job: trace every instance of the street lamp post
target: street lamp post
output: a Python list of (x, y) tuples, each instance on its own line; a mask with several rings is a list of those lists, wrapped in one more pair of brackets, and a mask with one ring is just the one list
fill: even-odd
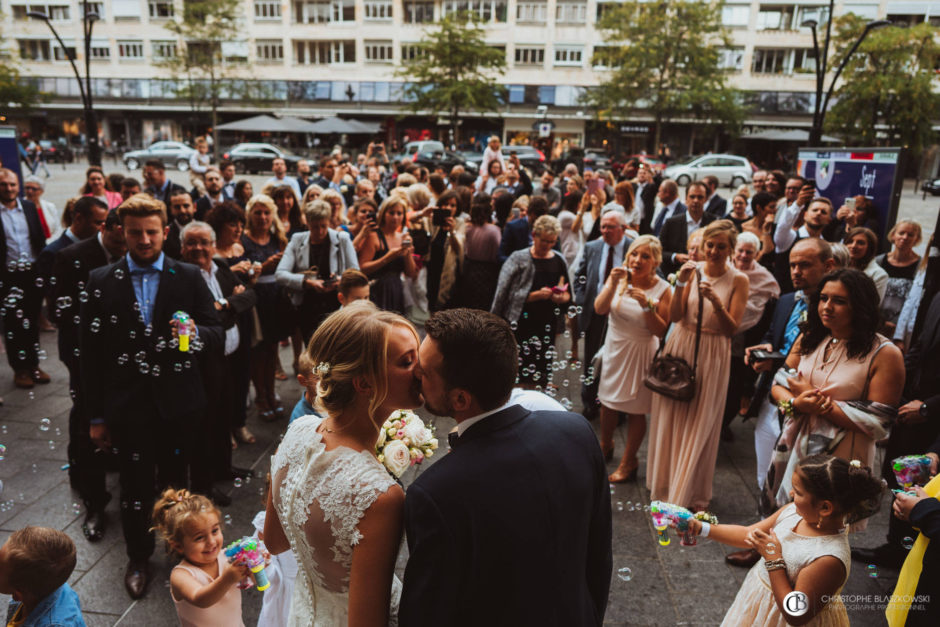
[(823, 51), (820, 50), (817, 33), (818, 21), (812, 19), (803, 21), (800, 26), (810, 28), (813, 40), (813, 46), (816, 62), (816, 95), (814, 105), (813, 122), (809, 137), (809, 146), (817, 146), (821, 143), (823, 125), (828, 106), (837, 81), (848, 61), (871, 31), (892, 24), (886, 20), (876, 20), (868, 22), (860, 35), (841, 62), (832, 78), (824, 98), (823, 93), (825, 77), (828, 67), (828, 59), (831, 36), (831, 29), (834, 6), (834, 0), (830, 0)]
[(90, 59), (91, 39), (93, 24), (99, 17), (98, 13), (88, 11), (87, 0), (83, 0), (82, 7), (84, 13), (82, 21), (83, 29), (85, 64), (85, 78), (84, 83), (75, 63), (74, 53), (65, 44), (46, 13), (35, 11), (31, 11), (26, 14), (30, 17), (43, 20), (49, 28), (61, 47), (69, 62), (77, 80), (82, 101), (88, 147), (88, 160), (90, 165), (101, 166), (101, 151), (98, 136), (98, 125), (93, 103), (90, 79)]

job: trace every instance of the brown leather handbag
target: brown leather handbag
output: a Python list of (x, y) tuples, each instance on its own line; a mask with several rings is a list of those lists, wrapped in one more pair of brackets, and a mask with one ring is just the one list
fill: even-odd
[[(684, 358), (668, 354), (661, 354), (666, 341), (664, 337), (655, 354), (644, 382), (647, 387), (657, 393), (675, 400), (689, 402), (694, 398), (696, 390), (696, 376), (703, 311), (703, 300), (699, 292), (698, 313), (693, 364), (690, 366)], [(696, 290), (699, 286), (700, 275), (697, 269), (696, 274)]]

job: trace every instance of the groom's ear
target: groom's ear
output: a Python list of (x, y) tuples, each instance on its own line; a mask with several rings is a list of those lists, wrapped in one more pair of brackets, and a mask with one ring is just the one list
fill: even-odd
[(473, 398), (470, 393), (465, 390), (456, 387), (449, 392), (451, 398), (450, 399), (452, 408), (456, 411), (466, 411), (471, 408), (473, 402)]

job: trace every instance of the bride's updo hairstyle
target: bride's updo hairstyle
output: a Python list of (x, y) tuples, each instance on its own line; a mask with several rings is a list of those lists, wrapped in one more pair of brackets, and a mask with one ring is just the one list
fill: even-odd
[(374, 417), (377, 409), (387, 397), (387, 353), (389, 330), (396, 325), (407, 328), (418, 338), (413, 326), (404, 318), (397, 314), (380, 310), (371, 301), (361, 300), (350, 304), (327, 317), (312, 336), (307, 348), (307, 354), (313, 365), (313, 375), (318, 377), (316, 406), (331, 416), (336, 416), (352, 403), (356, 395), (354, 379), (361, 376), (374, 390), (369, 405), (369, 414)]

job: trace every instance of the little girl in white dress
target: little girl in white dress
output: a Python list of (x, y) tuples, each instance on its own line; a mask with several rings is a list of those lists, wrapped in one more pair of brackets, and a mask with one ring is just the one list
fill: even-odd
[(792, 501), (766, 519), (748, 527), (733, 525), (709, 525), (693, 519), (689, 528), (695, 533), (735, 547), (756, 549), (764, 559), (752, 567), (723, 621), (722, 626), (759, 625), (766, 627), (784, 627), (794, 620), (810, 620), (800, 624), (824, 627), (850, 625), (840, 594), (848, 577), (851, 560), (846, 525), (874, 513), (873, 503), (880, 502), (884, 484), (859, 462), (819, 454), (802, 459), (793, 477)]

